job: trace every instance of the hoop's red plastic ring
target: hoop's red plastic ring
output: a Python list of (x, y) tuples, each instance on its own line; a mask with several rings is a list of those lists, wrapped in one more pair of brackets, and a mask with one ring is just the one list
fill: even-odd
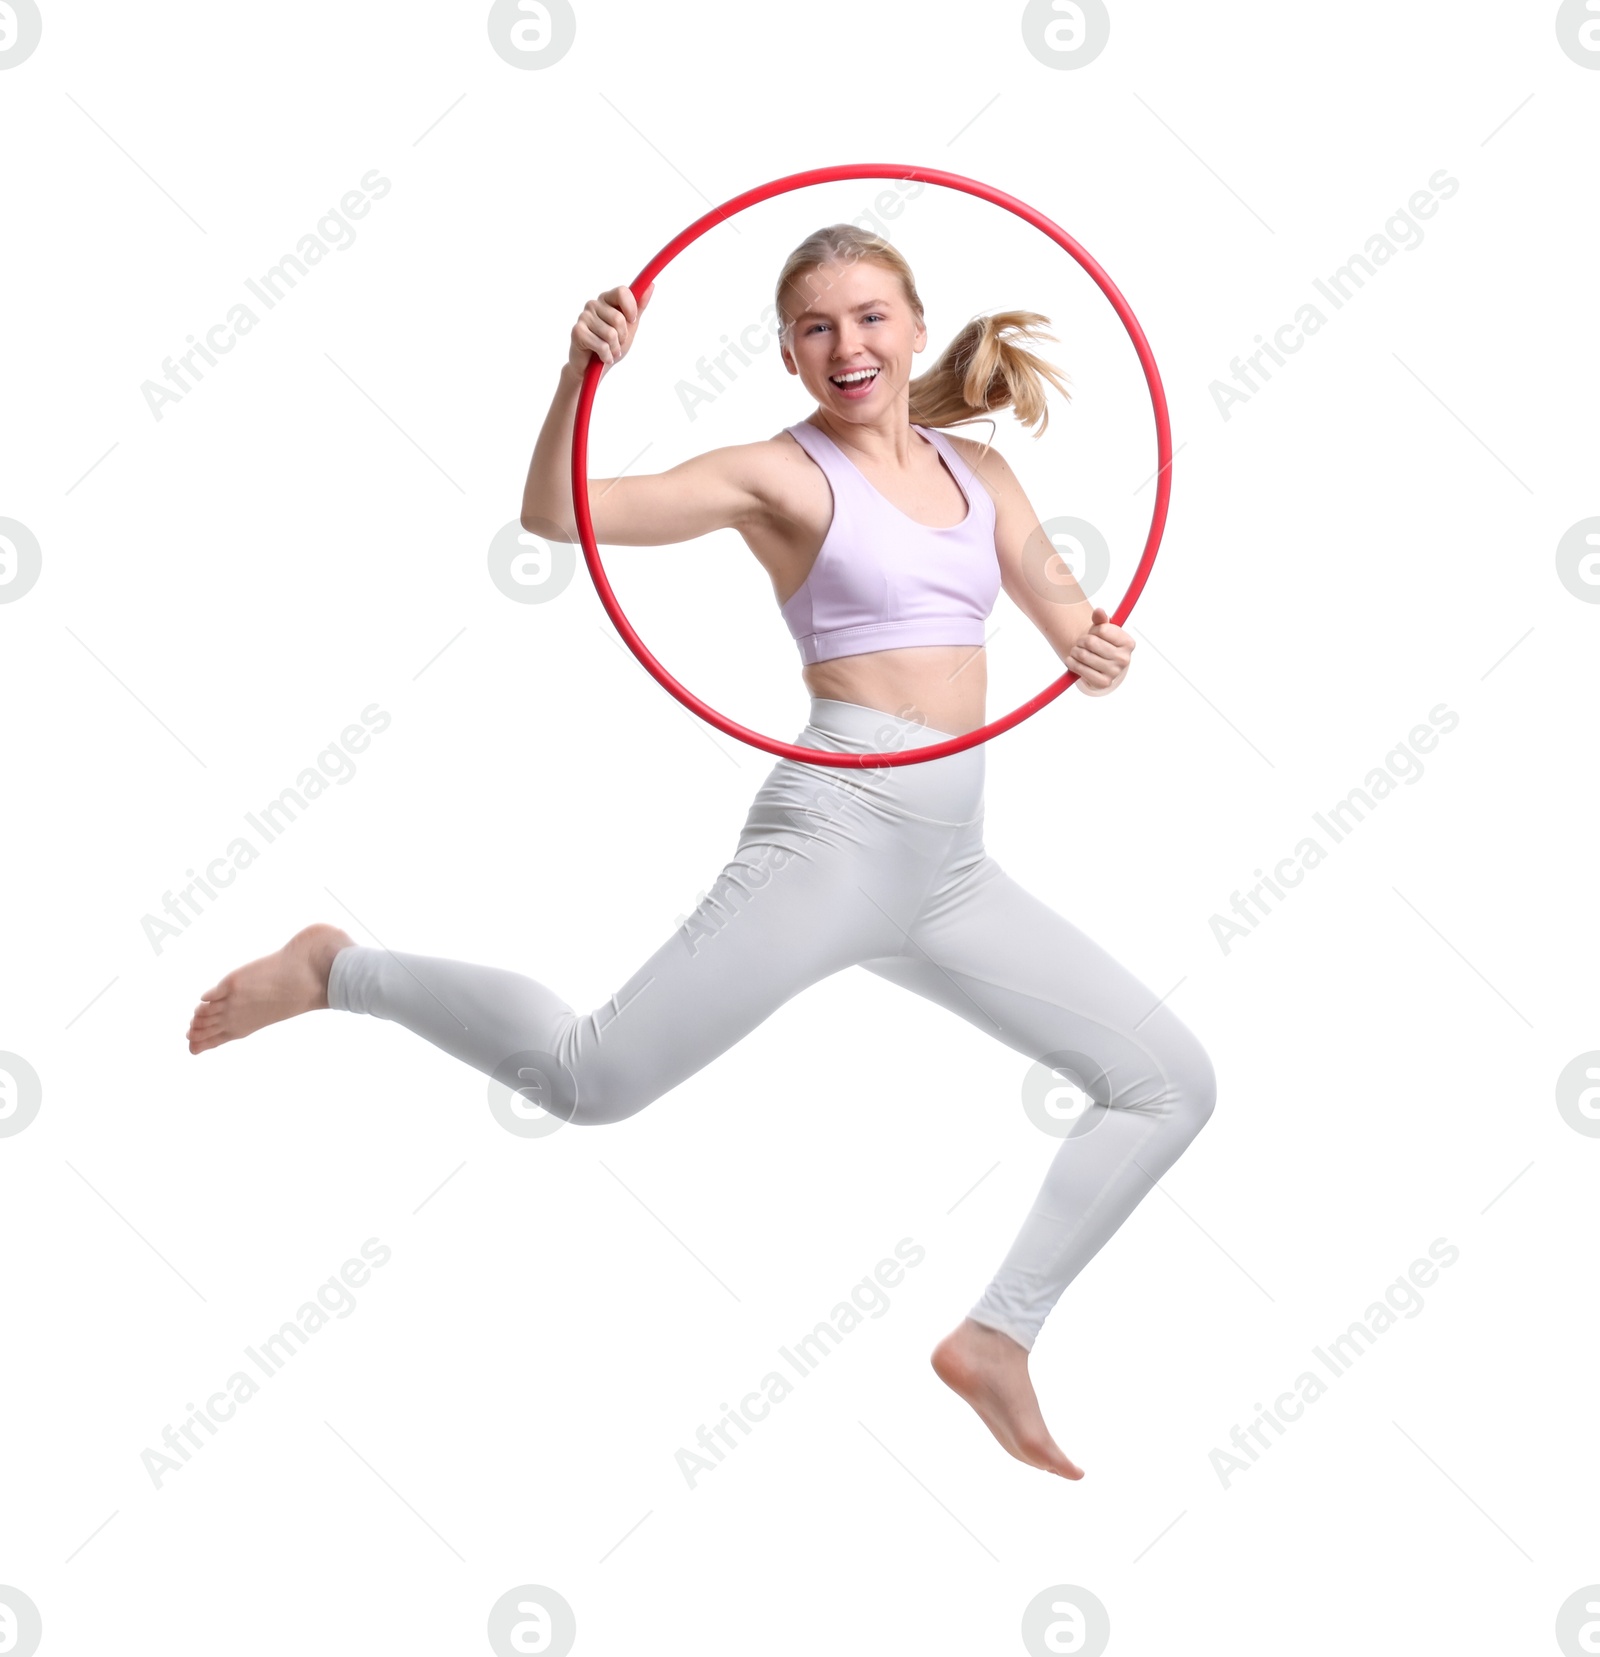
[[(1155, 416), (1159, 463), (1156, 500), (1141, 562), (1110, 621), (1120, 626), (1131, 611), (1150, 573), (1165, 524), (1170, 493), (1171, 433), (1163, 386), (1149, 344), (1129, 305), (1098, 263), (1067, 232), (1017, 198), (970, 178), (930, 168), (865, 163), (820, 168), (789, 175), (744, 192), (704, 214), (654, 256), (630, 285), (636, 299), (683, 249), (732, 215), (774, 196), (817, 184), (864, 178), (920, 181), (966, 192), (1012, 212), (1050, 237), (1079, 263), (1108, 298), (1127, 331), (1143, 367)], [(683, 687), (654, 657), (621, 610), (602, 565), (593, 530), (588, 497), (587, 441), (592, 406), (603, 364), (592, 354), (581, 385), (572, 441), (572, 491), (576, 522), (586, 562), (603, 604), (629, 648), (660, 685), (707, 722), (738, 740), (774, 755), (814, 765), (861, 768), (919, 763), (964, 750), (1005, 732), (1061, 694), (1078, 676), (1070, 671), (1021, 706), (971, 732), (893, 753), (852, 754), (807, 748), (768, 737), (727, 718)]]

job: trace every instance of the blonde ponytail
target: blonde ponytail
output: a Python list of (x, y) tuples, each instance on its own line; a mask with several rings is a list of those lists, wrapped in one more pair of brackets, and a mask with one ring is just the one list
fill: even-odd
[(1048, 426), (1047, 379), (1069, 402), (1071, 395), (1059, 370), (1016, 342), (1038, 333), (1041, 338), (1055, 340), (1055, 336), (1041, 331), (1050, 319), (1033, 311), (1006, 311), (973, 318), (961, 329), (930, 368), (909, 382), (910, 420), (918, 425), (942, 427), (963, 423), (979, 414), (1010, 407), (1020, 423), (1042, 435)]

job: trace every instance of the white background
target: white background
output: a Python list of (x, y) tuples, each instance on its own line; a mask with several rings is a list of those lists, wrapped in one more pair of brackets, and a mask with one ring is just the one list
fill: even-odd
[[(39, 49), (0, 78), (5, 310), (0, 512), (38, 537), (42, 574), (1, 616), (0, 1043), (42, 1078), (38, 1118), (0, 1143), (0, 1577), (40, 1607), (46, 1653), (476, 1652), (502, 1593), (547, 1584), (575, 1610), (578, 1653), (1023, 1653), (1022, 1610), (1046, 1588), (1078, 1584), (1108, 1608), (1113, 1652), (1557, 1652), (1557, 1609), (1600, 1574), (1593, 1520), (1594, 1190), (1600, 1147), (1557, 1110), (1557, 1076), (1596, 1047), (1592, 854), (1596, 608), (1561, 583), (1556, 544), (1599, 508), (1592, 157), (1600, 79), (1560, 50), (1554, 6), (1114, 6), (1108, 47), (1081, 68), (1048, 67), (1026, 48), (1019, 6), (579, 4), (573, 48), (544, 69), (515, 69), (490, 47), (485, 8), (46, 5)], [(523, 1140), (492, 1118), (483, 1078), (393, 1024), (318, 1013), (194, 1058), (183, 1036), (200, 991), (318, 918), (388, 947), (516, 968), (590, 1009), (657, 947), (721, 867), (772, 758), (713, 732), (665, 693), (622, 646), (583, 567), (551, 602), (514, 603), (488, 577), (578, 312), (711, 206), (783, 173), (869, 159), (953, 170), (1031, 202), (1089, 248), (1137, 311), (1162, 369), (1178, 452), (1162, 554), (1129, 625), (1140, 646), (1115, 696), (1067, 694), (988, 748), (987, 845), (1008, 871), (1116, 954), (1202, 1038), (1220, 1079), (1214, 1120), (1060, 1302), (1031, 1357), (1046, 1421), (1088, 1476), (1070, 1484), (1010, 1459), (926, 1363), (1005, 1253), (1055, 1148), (1022, 1112), (1022, 1057), (864, 971), (825, 980), (627, 1124)], [(988, 204), (929, 186), (887, 229), (917, 272), (935, 354), (975, 311), (1027, 307), (1051, 316), (1076, 393), (1038, 442), (1005, 417), (997, 435), (1041, 516), (1082, 515), (1107, 533), (1120, 597), (1148, 526), (1156, 445), (1139, 367), (1109, 305), (1058, 247)], [(661, 278), (635, 350), (597, 397), (591, 471), (648, 470), (803, 419), (813, 406), (769, 350), (692, 422), (674, 387), (764, 309), (788, 248), (888, 188), (858, 182), (781, 198), (715, 231)], [(670, 667), (737, 718), (791, 741), (807, 713), (795, 653), (756, 564), (734, 537), (608, 555), (619, 598)], [(692, 1490), (673, 1458), (909, 1236), (927, 1255), (871, 1318)], [(157, 1489), (140, 1459), (372, 1237), (393, 1253), (337, 1319)], [(159, 952), (141, 923), (375, 702), (393, 718), (357, 765)], [(158, 420), (140, 391), (375, 167), (393, 186), (331, 255)], [(1221, 414), (1212, 385), (1284, 323), (1442, 168), (1460, 187), (1256, 395)], [(1340, 1379), (1315, 1359), (1440, 1238), (1460, 1256)], [(1460, 722), (1341, 844), (1314, 825), (1444, 704)], [(994, 716), (1060, 672), (1046, 645), (1002, 597), (989, 646)], [(1312, 832), (1328, 857), (1226, 951), (1212, 919)], [(1225, 1485), (1212, 1454), (1309, 1369), (1329, 1391)]]

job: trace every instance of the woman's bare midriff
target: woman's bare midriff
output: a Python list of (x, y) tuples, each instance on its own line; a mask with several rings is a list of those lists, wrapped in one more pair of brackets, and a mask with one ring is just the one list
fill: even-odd
[(986, 654), (985, 647), (930, 645), (886, 650), (832, 659), (802, 667), (802, 678), (811, 695), (874, 708), (958, 736), (985, 724)]

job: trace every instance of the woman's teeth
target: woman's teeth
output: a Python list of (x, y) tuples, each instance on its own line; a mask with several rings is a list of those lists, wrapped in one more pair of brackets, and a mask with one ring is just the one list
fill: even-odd
[(878, 369), (852, 371), (848, 375), (830, 376), (832, 383), (844, 389), (861, 388), (876, 377)]

